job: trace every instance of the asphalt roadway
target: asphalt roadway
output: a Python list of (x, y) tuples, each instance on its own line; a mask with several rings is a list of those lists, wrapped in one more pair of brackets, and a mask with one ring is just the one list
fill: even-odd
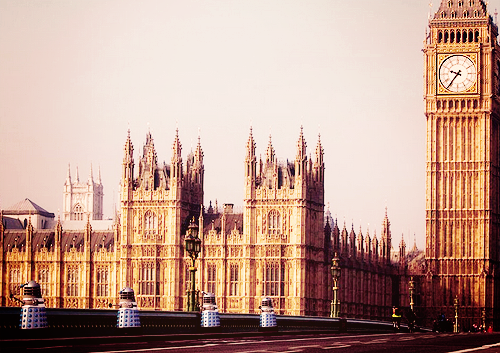
[(221, 334), (175, 335), (146, 335), (126, 337), (75, 338), (45, 339), (16, 339), (0, 341), (0, 352), (91, 352), (124, 353), (174, 352), (191, 353), (197, 352), (208, 353), (214, 352), (261, 353), (281, 352), (285, 353), (306, 352), (382, 352), (386, 353), (439, 352), (461, 353), (472, 352), (485, 353), (500, 352), (500, 333), (400, 333), (378, 334), (304, 334), (300, 335), (284, 332), (277, 334), (265, 333), (245, 334)]

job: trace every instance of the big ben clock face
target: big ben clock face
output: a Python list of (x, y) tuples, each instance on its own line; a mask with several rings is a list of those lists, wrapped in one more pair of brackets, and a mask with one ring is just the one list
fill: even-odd
[(439, 81), (439, 93), (469, 93), (476, 92), (477, 71), (476, 66), (472, 59), (468, 56), (464, 55), (452, 55), (444, 58), (439, 67), (438, 77)]

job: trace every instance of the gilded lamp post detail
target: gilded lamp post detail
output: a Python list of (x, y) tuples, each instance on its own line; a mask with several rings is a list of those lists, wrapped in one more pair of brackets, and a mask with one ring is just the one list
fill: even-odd
[(411, 278), (410, 276), (409, 287), (410, 305), (411, 310), (414, 311), (414, 293), (415, 283), (412, 276)]
[(188, 298), (188, 302), (187, 311), (197, 311), (197, 305), (195, 283), (195, 275), (196, 271), (195, 262), (201, 250), (201, 240), (198, 236), (198, 231), (199, 229), (195, 222), (193, 218), (189, 225), (185, 238), (185, 248), (188, 254), (192, 261), (192, 266), (189, 267), (190, 277), (190, 288), (187, 292)]
[(335, 252), (332, 262), (331, 270), (333, 282), (333, 299), (331, 305), (331, 318), (339, 318), (340, 301), (338, 298), (338, 281), (341, 275), (340, 260), (338, 256), (337, 252)]

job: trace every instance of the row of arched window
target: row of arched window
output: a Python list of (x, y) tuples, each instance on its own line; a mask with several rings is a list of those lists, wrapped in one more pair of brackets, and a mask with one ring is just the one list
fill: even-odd
[[(450, 9), (453, 6), (454, 2), (454, 0), (448, 0), (448, 2), (447, 4)], [(458, 0), (458, 2), (457, 2), (459, 7), (462, 7), (464, 4), (465, 3), (464, 0)], [(469, 0), (467, 1), (469, 5), (470, 6), (474, 6), (476, 0)]]
[(479, 105), (479, 103), (477, 99), (445, 99), (441, 100), (437, 100), (436, 105), (436, 107), (439, 111), (440, 109), (447, 110), (445, 109), (452, 110), (476, 109), (478, 109)]
[(479, 42), (479, 30), (456, 29), (456, 30), (451, 29), (449, 30), (438, 30), (438, 43), (466, 43)]
[[(240, 268), (239, 264), (234, 263), (229, 265), (229, 296), (239, 296), (238, 286), (239, 288), (239, 276)], [(206, 267), (206, 292), (217, 294), (217, 265), (214, 263), (208, 263)], [(186, 290), (190, 289), (191, 282), (190, 277), (190, 266), (185, 266), (185, 286)]]
[[(468, 10), (464, 10), (461, 17), (466, 18), (467, 18), (471, 17), (471, 15)], [(450, 18), (457, 18), (459, 14), (458, 15), (457, 11), (452, 11), (450, 14)], [(474, 10), (473, 14), (472, 12), (472, 17), (478, 17), (479, 17), (479, 12), (476, 10)], [(446, 13), (447, 12), (443, 11), (440, 13), (440, 17), (442, 18), (446, 18)]]

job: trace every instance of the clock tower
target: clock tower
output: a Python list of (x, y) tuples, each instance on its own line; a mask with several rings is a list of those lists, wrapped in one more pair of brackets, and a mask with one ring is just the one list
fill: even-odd
[(500, 114), (499, 81), (500, 53), (497, 41), (498, 29), (488, 12), (485, 2), (481, 0), (442, 0), (437, 12), (429, 22), (429, 32), (424, 45), (425, 67), (425, 108), (427, 137), (426, 178), (426, 271), (422, 285), (423, 304), (432, 316), (443, 313), (449, 318), (455, 315), (454, 305), (458, 304), (460, 328), (465, 328), (473, 323), (499, 326), (500, 322), (492, 320), (500, 315), (500, 275), (499, 271), (500, 231)]

